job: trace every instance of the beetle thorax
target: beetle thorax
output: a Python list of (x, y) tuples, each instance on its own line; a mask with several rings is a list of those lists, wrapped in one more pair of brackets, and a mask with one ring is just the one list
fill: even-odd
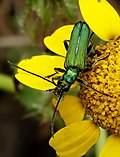
[(57, 85), (57, 86), (54, 91), (55, 95), (60, 95), (61, 92), (68, 92), (71, 86), (75, 81), (78, 76), (79, 72), (77, 71), (79, 70), (71, 67), (69, 67), (64, 74), (61, 79), (58, 80)]
[(69, 67), (66, 71), (63, 76), (63, 80), (65, 80), (68, 84), (72, 85), (75, 81), (77, 78), (79, 73), (78, 69), (71, 67)]

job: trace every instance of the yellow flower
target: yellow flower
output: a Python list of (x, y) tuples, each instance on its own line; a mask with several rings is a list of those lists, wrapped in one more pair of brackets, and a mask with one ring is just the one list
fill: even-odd
[[(89, 150), (91, 146), (95, 144), (100, 135), (100, 131), (99, 127), (109, 130), (112, 135), (109, 136), (100, 154), (100, 157), (118, 157), (119, 153), (120, 137), (120, 97), (119, 99), (120, 91), (120, 39), (118, 38), (120, 34), (120, 21), (119, 17), (117, 13), (111, 5), (105, 0), (79, 0), (80, 9), (84, 19), (88, 24), (93, 32), (99, 36), (102, 40), (109, 41), (106, 45), (102, 46), (97, 46), (95, 51), (99, 51), (103, 56), (109, 53), (111, 54), (107, 59), (100, 62), (95, 67), (92, 71), (83, 74), (83, 79), (87, 81), (91, 86), (102, 92), (106, 93), (110, 95), (110, 97), (106, 97), (105, 95), (101, 95), (88, 88), (82, 87), (83, 89), (79, 95), (80, 99), (76, 97), (69, 96), (65, 96), (63, 100), (60, 103), (58, 109), (66, 125), (66, 126), (55, 133), (54, 138), (52, 137), (49, 142), (51, 146), (55, 149), (57, 154), (61, 157), (79, 157), (85, 154)], [(66, 53), (63, 42), (65, 40), (69, 40), (73, 25), (72, 25), (62, 27), (57, 30), (50, 36), (45, 38), (44, 41), (45, 45), (51, 50), (61, 56), (48, 56), (50, 55), (35, 56), (30, 59), (24, 60), (17, 65), (29, 71), (39, 75), (45, 77), (54, 73), (54, 68), (58, 67), (64, 69), (64, 57)], [(18, 74), (17, 72), (16, 77), (19, 81), (28, 86), (36, 89), (43, 90), (54, 88), (54, 84), (35, 76), (18, 69)], [(85, 110), (87, 114), (91, 115), (92, 120), (83, 120), (85, 114)], [(51, 77), (47, 79), (51, 81)]]
[[(55, 31), (52, 35), (45, 38), (44, 41), (45, 44), (47, 48), (56, 53), (56, 56), (47, 55), (33, 56), (32, 58), (23, 60), (18, 64), (18, 66), (30, 72), (32, 72), (43, 77), (45, 77), (49, 80), (52, 81), (52, 77), (48, 78), (46, 77), (48, 76), (55, 73), (54, 68), (60, 68), (64, 69), (64, 65), (66, 50), (64, 46), (64, 40), (68, 40), (70, 39), (70, 35), (72, 31), (74, 25), (67, 25), (62, 27), (61, 27)], [(32, 88), (40, 90), (44, 90), (51, 89), (55, 88), (55, 85), (41, 78), (34, 75), (28, 73), (20, 69), (18, 69), (17, 73), (15, 76), (20, 82)], [(61, 75), (63, 74), (58, 74)], [(69, 33), (66, 33), (67, 32)]]
[(110, 4), (105, 0), (79, 0), (79, 2), (80, 10), (85, 21), (87, 22), (89, 26), (92, 30), (97, 35), (102, 39), (106, 41), (107, 41), (116, 37), (118, 37), (119, 34), (120, 36), (120, 19), (118, 14)]
[[(100, 133), (99, 127), (106, 129), (110, 132), (106, 142), (101, 152), (99, 157), (118, 157), (120, 152), (119, 146), (120, 144), (120, 38), (117, 38), (108, 42), (106, 45), (96, 46), (96, 50), (100, 52), (104, 55), (110, 53), (110, 55), (107, 59), (100, 62), (96, 66), (93, 70), (86, 73), (82, 75), (82, 79), (86, 80), (92, 87), (102, 92), (106, 93), (110, 95), (110, 97), (105, 96), (95, 92), (91, 89), (84, 87), (80, 87), (81, 91), (79, 94), (79, 109), (76, 105), (78, 102), (74, 97), (69, 96), (65, 96), (63, 101), (59, 105), (58, 109), (62, 118), (63, 118), (66, 125), (67, 126), (55, 133), (54, 138), (50, 138), (50, 145), (55, 149), (57, 154), (61, 157), (79, 157), (85, 154), (93, 144), (95, 144), (99, 137)], [(92, 120), (82, 120), (83, 116), (81, 113), (84, 114), (85, 112), (92, 117)], [(54, 105), (57, 102), (54, 100)]]
[[(110, 56), (107, 59), (102, 61), (97, 64), (93, 70), (86, 73), (82, 74), (82, 78), (88, 82), (92, 87), (102, 92), (109, 94), (111, 96), (107, 97), (95, 92), (91, 89), (85, 87), (81, 87), (81, 91), (79, 95), (81, 101), (81, 105), (84, 105), (87, 114), (91, 115), (92, 120), (83, 120), (81, 119), (77, 120), (73, 117), (71, 121), (71, 117), (74, 113), (77, 117), (78, 110), (76, 107), (76, 102), (70, 105), (74, 105), (74, 112), (69, 111), (70, 122), (68, 119), (68, 110), (70, 110), (70, 106), (66, 109), (65, 105), (69, 106), (71, 99), (70, 97), (65, 101), (66, 98), (61, 102), (58, 109), (62, 118), (63, 118), (67, 126), (58, 131), (54, 136), (55, 137), (50, 139), (50, 145), (55, 149), (57, 154), (61, 157), (79, 157), (85, 154), (90, 147), (96, 142), (99, 136), (100, 132), (99, 127), (106, 129), (110, 132), (110, 136), (108, 137), (106, 142), (100, 154), (100, 157), (118, 157), (120, 153), (119, 144), (120, 146), (120, 37), (119, 39), (120, 31), (120, 21), (119, 17), (117, 13), (114, 9), (107, 1), (103, 0), (97, 1), (99, 0), (79, 0), (80, 9), (84, 19), (90, 27), (99, 37), (105, 41), (110, 41), (105, 45), (97, 46), (96, 49), (97, 53), (99, 51), (102, 55), (100, 56), (106, 56), (109, 52)], [(65, 103), (68, 99), (68, 104)], [(92, 59), (96, 59), (96, 55), (95, 57)]]

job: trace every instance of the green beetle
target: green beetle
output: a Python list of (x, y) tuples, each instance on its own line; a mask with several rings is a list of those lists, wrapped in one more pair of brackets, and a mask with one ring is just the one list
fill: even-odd
[[(56, 86), (54, 89), (50, 89), (46, 91), (51, 91), (56, 95), (58, 96), (58, 101), (54, 110), (54, 111), (51, 122), (51, 128), (52, 136), (54, 133), (54, 117), (59, 103), (62, 97), (64, 92), (68, 92), (72, 84), (76, 81), (78, 81), (81, 85), (86, 86), (93, 89), (94, 90), (99, 93), (108, 96), (108, 94), (106, 94), (97, 90), (90, 86), (88, 84), (86, 81), (79, 78), (77, 77), (80, 76), (80, 73), (86, 72), (92, 69), (98, 61), (105, 59), (109, 56), (109, 55), (104, 58), (97, 60), (89, 67), (86, 67), (86, 64), (89, 52), (92, 46), (88, 46), (89, 44), (90, 39), (92, 35), (90, 32), (90, 29), (88, 25), (84, 22), (79, 21), (81, 22), (76, 23), (72, 31), (71, 36), (69, 41), (67, 40), (64, 41), (64, 44), (67, 51), (66, 58), (65, 57), (64, 67), (65, 69), (58, 68), (54, 68), (55, 72), (62, 72), (63, 74), (63, 75), (59, 77), (54, 76), (56, 73), (50, 75), (46, 77), (43, 77), (32, 72), (26, 70), (10, 62), (9, 63), (14, 66), (26, 72), (39, 77), (55, 85)], [(52, 81), (51, 81), (47, 78), (52, 77)], [(54, 80), (58, 80), (56, 84)]]

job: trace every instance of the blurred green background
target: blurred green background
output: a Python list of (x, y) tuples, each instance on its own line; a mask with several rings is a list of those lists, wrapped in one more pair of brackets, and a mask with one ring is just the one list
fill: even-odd
[[(49, 146), (48, 142), (51, 135), (50, 132), (50, 122), (52, 114), (52, 94), (41, 91), (34, 90), (23, 85), (18, 82), (14, 77), (15, 72), (15, 68), (10, 66), (7, 62), (7, 60), (17, 63), (24, 58), (28, 58), (34, 55), (39, 55), (47, 53), (52, 53), (44, 45), (43, 41), (44, 37), (51, 34), (55, 30), (59, 27), (66, 24), (73, 24), (82, 19), (79, 9), (77, 0), (0, 0), (0, 157), (56, 157), (54, 150)], [(111, 1), (110, 2), (116, 9), (120, 14), (120, 1), (118, 0)], [(56, 130), (62, 127), (63, 123), (58, 116), (56, 117), (55, 124)], [(85, 156), (94, 156), (94, 150), (92, 150)]]

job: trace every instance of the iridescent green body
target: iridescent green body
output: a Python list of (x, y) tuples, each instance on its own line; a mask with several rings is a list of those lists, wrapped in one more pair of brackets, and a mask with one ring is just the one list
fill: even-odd
[(74, 67), (78, 68), (82, 70), (86, 67), (87, 51), (89, 41), (90, 31), (89, 27), (88, 26), (85, 22), (81, 22), (77, 23), (73, 29), (73, 31), (72, 31), (69, 45), (65, 61), (64, 65), (66, 69), (69, 67)]
[(61, 93), (69, 91), (70, 88), (72, 84), (76, 81), (78, 76), (80, 72), (84, 71), (85, 67), (86, 69), (87, 50), (89, 41), (90, 31), (89, 27), (88, 26), (85, 22), (80, 22), (75, 25), (71, 34), (71, 38), (70, 39), (68, 48), (67, 53), (65, 60), (64, 66), (66, 70), (63, 75), (59, 80), (58, 78), (57, 86), (54, 90), (54, 93), (59, 96)]

